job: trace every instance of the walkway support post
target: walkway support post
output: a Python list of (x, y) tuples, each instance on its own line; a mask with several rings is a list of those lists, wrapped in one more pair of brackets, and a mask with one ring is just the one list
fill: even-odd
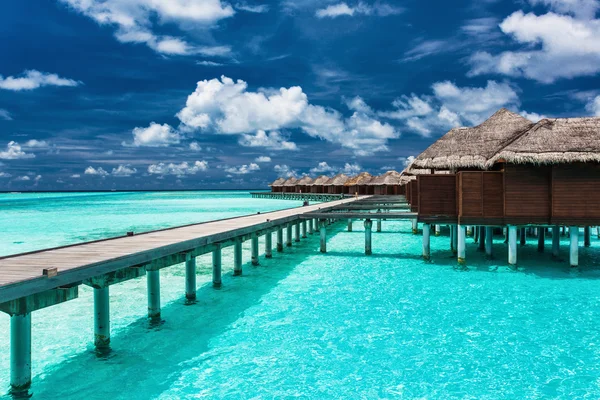
[(352, 219), (348, 219), (347, 226), (347, 228), (348, 232), (352, 232)]
[(191, 253), (187, 253), (186, 256), (185, 268), (186, 278), (185, 276), (186, 282), (185, 286), (186, 290), (185, 295), (188, 301), (196, 301), (196, 257), (193, 257)]
[(320, 233), (320, 251), (321, 253), (325, 253), (327, 252), (326, 243), (327, 234), (326, 233), (326, 220), (322, 219), (320, 221), (319, 219)]
[(412, 220), (412, 232), (413, 234), (417, 234), (418, 232), (418, 221), (416, 218)]
[(440, 236), (441, 234), (441, 226), (439, 225), (435, 225), (435, 236)]
[(259, 239), (257, 234), (252, 234), (251, 239), (251, 262), (253, 266), (258, 266), (259, 264), (258, 253), (259, 255)]
[(296, 242), (300, 242), (300, 224), (299, 222), (294, 225), (295, 241)]
[(11, 348), (10, 361), (10, 377), (11, 391), (16, 394), (26, 392), (31, 385), (31, 313), (19, 314), (11, 315), (10, 320), (10, 344)]
[(430, 260), (430, 229), (431, 225), (427, 223), (423, 223), (423, 259), (428, 260)]
[(217, 245), (217, 248), (212, 252), (213, 272), (212, 280), (213, 284), (213, 288), (221, 288), (222, 284), (222, 264), (221, 266), (222, 256), (221, 247)]
[[(376, 228), (377, 232), (381, 232), (382, 230), (382, 219), (380, 218), (378, 218)], [(381, 210), (377, 210), (378, 215), (379, 214), (381, 214)]]
[(538, 230), (538, 252), (544, 252), (545, 246), (545, 227), (540, 227)]
[(306, 221), (308, 226), (308, 234), (312, 235), (313, 233), (313, 224), (312, 219), (310, 219)]
[(457, 225), (453, 225), (449, 228), (451, 229), (452, 243), (452, 250), (455, 255), (457, 253), (458, 239), (458, 227)]
[(485, 227), (485, 247), (486, 257), (491, 258), (493, 254), (492, 255), (493, 247), (493, 227)]
[(584, 227), (584, 246), (586, 247), (590, 247), (591, 245), (591, 230), (589, 226), (585, 226), (587, 227)]
[(283, 252), (284, 247), (283, 244), (283, 230), (282, 228), (278, 228), (277, 233), (277, 252)]
[(154, 270), (155, 269), (147, 270), (146, 269), (147, 283), (148, 307), (148, 317), (151, 319), (159, 319), (161, 314), (160, 295), (160, 272), (158, 269)]
[(487, 229), (483, 226), (481, 226), (479, 227), (480, 235), (478, 246), (478, 250), (482, 251), (485, 250), (485, 245)]
[(365, 254), (367, 255), (371, 255), (372, 253), (372, 222), (370, 219), (366, 219), (364, 223), (365, 231)]
[(558, 258), (559, 257), (560, 237), (560, 228), (558, 225), (554, 225), (552, 229), (552, 254), (554, 258)]
[(97, 349), (108, 349), (110, 345), (110, 315), (109, 292), (109, 286), (93, 289), (94, 305), (94, 344)]
[(466, 265), (466, 230), (464, 225), (458, 225), (457, 230), (457, 255), (458, 259), (457, 260), (459, 265)]
[(302, 238), (307, 238), (307, 225), (306, 220), (304, 220), (301, 222), (302, 234)]
[(288, 224), (286, 228), (286, 246), (288, 247), (292, 247), (292, 226)]
[(316, 219), (311, 220), (313, 221), (314, 228), (315, 232), (319, 232), (320, 230), (319, 221)]
[(512, 266), (516, 266), (517, 262), (517, 226), (508, 226), (508, 239), (509, 243), (508, 250), (508, 263)]
[(526, 228), (521, 228), (520, 231), (520, 245), (522, 246), (526, 245)]
[(270, 231), (266, 233), (265, 238), (265, 258), (272, 258), (272, 231), (271, 233)]
[[(234, 245), (234, 267), (233, 276), (241, 276), (242, 274), (242, 239), (237, 239)], [(281, 230), (277, 231), (281, 233)], [(279, 249), (279, 245), (278, 243), (278, 247)]]
[(578, 245), (579, 237), (579, 227), (575, 226), (569, 227), (570, 239), (570, 267), (578, 267), (578, 251), (579, 243)]

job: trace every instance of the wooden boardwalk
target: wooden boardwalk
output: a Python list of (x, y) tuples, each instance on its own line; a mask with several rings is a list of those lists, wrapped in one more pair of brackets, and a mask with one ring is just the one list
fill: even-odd
[[(166, 266), (185, 261), (185, 253), (202, 248), (201, 254), (208, 252), (211, 245), (232, 244), (227, 242), (241, 237), (271, 232), (283, 224), (299, 220), (302, 214), (317, 211), (325, 211), (337, 206), (357, 200), (353, 198), (327, 203), (241, 217), (196, 224), (135, 235), (28, 253), (0, 258), (0, 303), (6, 302), (55, 288), (80, 283), (84, 280), (129, 267), (145, 265), (163, 259)], [(49, 278), (43, 275), (43, 268), (58, 268), (57, 276)]]

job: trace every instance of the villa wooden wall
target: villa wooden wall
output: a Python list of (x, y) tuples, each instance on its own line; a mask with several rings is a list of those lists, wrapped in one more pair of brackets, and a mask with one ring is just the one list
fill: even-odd
[(476, 224), (484, 222), (491, 223), (501, 223), (504, 215), (503, 182), (503, 176), (502, 172), (467, 171), (458, 173), (457, 185), (458, 183), (458, 211), (460, 223), (465, 224)]
[(418, 200), (419, 220), (426, 222), (456, 222), (457, 214), (456, 175), (435, 175), (422, 175), (418, 177)]
[(410, 185), (410, 195), (411, 201), (410, 199), (411, 211), (414, 212), (418, 212), (419, 191), (418, 190), (418, 180), (413, 180), (407, 185)]
[(504, 201), (505, 205), (504, 216), (506, 223), (524, 224), (531, 223), (549, 223), (551, 211), (551, 183), (552, 167), (548, 166), (518, 165), (507, 164), (504, 170)]
[(558, 167), (555, 166), (552, 170), (552, 185), (551, 189), (552, 197), (552, 203), (551, 214), (552, 223), (563, 224), (577, 224), (581, 225), (590, 224), (598, 224), (600, 221), (600, 165), (596, 164), (572, 164)]

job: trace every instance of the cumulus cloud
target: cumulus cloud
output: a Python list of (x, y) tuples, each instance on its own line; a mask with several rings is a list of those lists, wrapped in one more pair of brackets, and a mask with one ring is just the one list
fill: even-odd
[(225, 168), (225, 172), (232, 174), (239, 175), (247, 174), (253, 172), (260, 170), (260, 169), (259, 165), (255, 163), (252, 163), (248, 165), (244, 165), (237, 167), (227, 167)]
[[(393, 102), (394, 110), (390, 111), (380, 112), (379, 115), (384, 117), (402, 121), (407, 129), (426, 137), (435, 132), (440, 134), (453, 127), (461, 126), (473, 126), (481, 123), (499, 109), (505, 107), (518, 111), (520, 102), (517, 90), (509, 84), (490, 81), (483, 87), (460, 87), (449, 80), (432, 84), (432, 95), (418, 96), (414, 94), (404, 96)], [(522, 115), (537, 116), (533, 114), (521, 111)]]
[(262, 163), (270, 163), (272, 161), (270, 157), (266, 156), (260, 156), (255, 159), (255, 162)]
[(201, 151), (202, 149), (202, 148), (198, 142), (191, 142), (189, 145), (189, 149), (193, 151)]
[(112, 175), (118, 177), (128, 177), (136, 173), (137, 169), (132, 167), (132, 166), (128, 164), (126, 165), (120, 165), (117, 167), (112, 169)]
[(81, 175), (79, 174), (72, 174), (70, 177), (74, 179), (77, 179), (81, 177)]
[(25, 175), (23, 176), (17, 177), (13, 180), (15, 181), (19, 181), (24, 182), (29, 181), (32, 179), (29, 176)]
[(45, 86), (53, 86), (72, 87), (80, 85), (82, 83), (71, 79), (63, 78), (55, 74), (37, 71), (38, 70), (26, 70), (21, 76), (17, 77), (10, 76), (6, 77), (0, 76), (0, 89), (15, 91), (30, 90), (36, 89)]
[(0, 178), (9, 178), (13, 176), (9, 173), (4, 172), (0, 172)]
[(190, 26), (210, 27), (222, 19), (231, 17), (236, 12), (230, 5), (220, 0), (206, 0), (200, 1), (178, 0), (59, 0), (75, 11), (92, 19), (101, 25), (108, 25), (116, 28), (115, 37), (122, 43), (142, 43), (159, 53), (170, 55), (209, 54), (211, 48), (191, 45), (181, 38), (156, 34), (154, 28), (156, 24), (174, 23), (183, 28)]
[(109, 175), (109, 173), (101, 167), (95, 168), (91, 166), (90, 166), (85, 169), (84, 174), (89, 175), (101, 176), (104, 177)]
[(283, 135), (276, 131), (274, 131), (267, 133), (262, 130), (258, 130), (255, 135), (247, 134), (240, 135), (239, 144), (245, 147), (264, 147), (271, 150), (297, 150), (296, 144), (287, 140)]
[(276, 89), (260, 89), (256, 92), (248, 91), (247, 83), (241, 80), (236, 81), (224, 76), (219, 79), (199, 81), (196, 90), (188, 98), (185, 107), (177, 115), (182, 124), (181, 129), (186, 131), (205, 130), (221, 134), (234, 134), (241, 135), (240, 144), (247, 146), (261, 146), (273, 149), (283, 147), (289, 149), (296, 148), (293, 143), (282, 140), (278, 130), (297, 128), (314, 137), (338, 144), (352, 150), (358, 155), (368, 155), (374, 152), (387, 150), (387, 140), (399, 137), (399, 133), (389, 124), (380, 122), (368, 106), (359, 97), (348, 103), (353, 113), (350, 117), (346, 117), (336, 110), (310, 104), (307, 96), (299, 86)]
[(235, 5), (235, 8), (239, 10), (254, 13), (265, 13), (269, 11), (269, 6), (266, 4), (254, 5), (250, 5), (245, 2), (240, 2)]
[(192, 165), (187, 162), (183, 162), (179, 164), (169, 163), (170, 164), (163, 163), (153, 164), (148, 167), (148, 173), (156, 175), (174, 175), (180, 177), (187, 175), (194, 175), (201, 171), (206, 171), (208, 168), (208, 163), (205, 161), (195, 161)]
[(33, 148), (48, 148), (49, 146), (49, 144), (45, 141), (40, 141), (35, 139), (31, 139), (24, 144), (24, 147)]
[(593, 13), (578, 3), (593, 4), (587, 1), (575, 1), (541, 0), (536, 2), (550, 5), (558, 11), (569, 11), (580, 17), (588, 15), (588, 19), (550, 12), (540, 16), (530, 13), (526, 14), (522, 11), (514, 12), (500, 24), (501, 32), (512, 37), (515, 42), (523, 47), (522, 50), (502, 52), (496, 55), (483, 51), (474, 53), (469, 60), (471, 67), (468, 76), (475, 76), (489, 73), (528, 78), (544, 83), (552, 83), (559, 79), (566, 79), (582, 76), (591, 76), (600, 72), (600, 19), (593, 19), (597, 5), (595, 3)]
[(533, 5), (544, 5), (559, 13), (566, 14), (571, 14), (578, 18), (589, 19), (593, 19), (600, 7), (600, 2), (597, 0), (529, 0), (529, 3)]
[(329, 166), (327, 162), (323, 161), (323, 162), (318, 163), (317, 167), (311, 168), (310, 171), (311, 174), (329, 174), (336, 170), (333, 167)]
[(343, 168), (342, 172), (347, 175), (354, 175), (358, 174), (362, 172), (362, 168), (359, 164), (355, 163), (346, 163)]
[(594, 116), (599, 116), (600, 118), (600, 96), (597, 96), (589, 102), (586, 107), (587, 110), (591, 112)]
[(353, 16), (357, 15), (378, 16), (384, 17), (386, 16), (400, 14), (403, 10), (402, 8), (396, 7), (387, 4), (379, 3), (370, 5), (361, 1), (354, 6), (350, 6), (345, 2), (341, 2), (337, 4), (330, 5), (325, 8), (316, 10), (316, 16), (319, 18), (335, 18), (343, 16)]
[(181, 138), (180, 134), (173, 129), (170, 125), (166, 124), (161, 125), (154, 122), (151, 122), (149, 126), (145, 128), (138, 127), (134, 128), (132, 132), (134, 139), (132, 144), (123, 141), (123, 146), (128, 146), (132, 145), (138, 147), (164, 147), (173, 144), (177, 144), (180, 142)]
[(13, 119), (11, 115), (8, 111), (4, 109), (0, 109), (0, 120), (12, 121)]
[(11, 141), (7, 143), (6, 150), (0, 152), (0, 159), (10, 160), (35, 158), (35, 155), (31, 153), (26, 153), (18, 143), (14, 141)]
[(274, 170), (280, 178), (281, 177), (288, 178), (293, 176), (297, 176), (298, 175), (298, 171), (291, 168), (287, 165), (283, 164), (281, 165), (277, 164), (279, 165), (275, 165)]

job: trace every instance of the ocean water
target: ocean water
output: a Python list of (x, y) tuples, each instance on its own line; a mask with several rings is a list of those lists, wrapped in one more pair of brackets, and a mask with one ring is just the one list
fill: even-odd
[[(93, 350), (92, 291), (82, 286), (79, 299), (33, 313), (33, 399), (270, 399), (299, 398), (322, 399), (433, 399), (600, 398), (600, 243), (594, 235), (591, 248), (580, 248), (580, 268), (570, 269), (566, 260), (553, 261), (548, 253), (537, 253), (537, 240), (519, 248), (519, 268), (515, 270), (506, 267), (506, 247), (499, 236), (494, 243), (495, 260), (486, 260), (471, 239), (467, 239), (467, 268), (457, 268), (447, 236), (431, 237), (432, 263), (421, 260), (421, 236), (412, 234), (410, 223), (383, 221), (383, 233), (373, 232), (373, 256), (364, 256), (364, 235), (362, 223), (356, 220), (350, 233), (343, 222), (328, 228), (328, 254), (319, 254), (319, 240), (315, 234), (268, 260), (261, 256), (261, 266), (244, 265), (244, 276), (232, 278), (233, 249), (223, 250), (223, 289), (210, 288), (210, 255), (198, 258), (198, 302), (192, 306), (183, 304), (184, 272), (182, 264), (161, 271), (162, 325), (151, 328), (147, 322), (145, 277), (111, 287), (112, 354), (100, 359)], [(120, 233), (125, 229), (146, 229), (221, 217), (240, 212), (295, 206), (296, 202), (253, 201), (241, 193), (197, 194), (175, 194), (172, 203), (161, 194), (85, 195), (85, 218), (58, 217), (50, 204), (61, 198), (42, 198), (14, 208), (12, 218), (0, 217), (2, 252), (7, 253), (40, 246), (45, 238), (50, 245)], [(0, 314), (0, 385), (7, 390), (9, 375), (9, 319)], [(35, 230), (34, 215), (55, 219)], [(562, 255), (567, 259), (567, 238), (562, 238)], [(244, 261), (249, 260), (249, 243), (244, 244)], [(123, 210), (119, 217), (109, 215), (116, 210)], [(26, 224), (16, 226), (19, 216)]]

